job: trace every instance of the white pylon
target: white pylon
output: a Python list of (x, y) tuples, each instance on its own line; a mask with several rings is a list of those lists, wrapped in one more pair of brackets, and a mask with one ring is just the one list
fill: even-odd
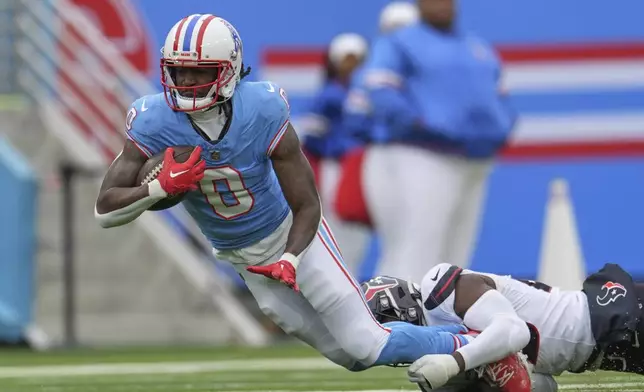
[(586, 277), (586, 270), (573, 207), (570, 197), (568, 184), (566, 180), (560, 178), (551, 180), (549, 194), (545, 214), (545, 220), (543, 228), (538, 280), (549, 285), (558, 287), (565, 290), (580, 290)]

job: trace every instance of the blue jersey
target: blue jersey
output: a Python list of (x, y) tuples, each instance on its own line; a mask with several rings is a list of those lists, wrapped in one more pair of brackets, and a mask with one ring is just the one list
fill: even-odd
[(347, 88), (336, 81), (329, 81), (322, 88), (314, 99), (310, 109), (309, 114), (320, 118), (325, 128), (320, 135), (311, 134), (306, 136), (304, 141), (304, 145), (309, 152), (316, 156), (324, 158), (339, 158), (358, 145), (357, 140), (352, 137), (347, 131), (344, 126), (343, 115), (343, 105), (347, 95)]
[(171, 110), (167, 105), (163, 94), (144, 96), (133, 103), (128, 117), (127, 134), (147, 155), (151, 156), (163, 151), (168, 147), (181, 145), (202, 146), (202, 157), (207, 165), (204, 178), (199, 184), (199, 190), (188, 192), (182, 203), (215, 248), (219, 250), (244, 248), (265, 238), (278, 228), (290, 211), (271, 163), (270, 156), (285, 133), (289, 122), (289, 109), (284, 92), (277, 86), (268, 82), (241, 82), (232, 98), (232, 119), (228, 131), (219, 142), (209, 142), (198, 134), (191, 124), (187, 114)]

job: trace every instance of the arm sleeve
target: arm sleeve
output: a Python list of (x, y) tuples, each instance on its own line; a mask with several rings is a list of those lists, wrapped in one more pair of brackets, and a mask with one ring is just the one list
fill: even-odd
[(314, 97), (309, 107), (307, 112), (302, 115), (299, 122), (298, 134), (309, 136), (323, 136), (329, 131), (329, 123), (328, 118), (333, 105), (333, 98), (334, 98), (327, 88), (325, 88)]
[(457, 350), (463, 356), (467, 370), (502, 359), (511, 354), (518, 352), (528, 344), (530, 339), (530, 332), (527, 325), (516, 313), (510, 302), (498, 290), (488, 290), (474, 303), (466, 313), (463, 320), (467, 327), (481, 332), (473, 341)]
[(374, 113), (394, 130), (400, 129), (405, 130), (409, 129), (420, 117), (409, 100), (404, 94), (404, 86), (407, 69), (404, 53), (394, 39), (395, 36), (382, 36), (374, 46), (366, 67), (365, 84)]

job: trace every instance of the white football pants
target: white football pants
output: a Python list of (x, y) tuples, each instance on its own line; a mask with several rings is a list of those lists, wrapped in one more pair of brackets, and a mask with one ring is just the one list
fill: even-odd
[(215, 251), (215, 257), (231, 262), (242, 277), (263, 312), (287, 333), (298, 338), (316, 349), (330, 360), (349, 369), (363, 368), (371, 365), (377, 360), (389, 337), (389, 331), (376, 321), (364, 299), (358, 284), (343, 264), (341, 254), (334, 237), (324, 218), (310, 247), (302, 259), (297, 271), (297, 281), (301, 291), (297, 293), (283, 284), (260, 275), (247, 272), (245, 268), (249, 265), (264, 265), (277, 262), (283, 253), (292, 220), (290, 215), (275, 232), (255, 245), (239, 250)]

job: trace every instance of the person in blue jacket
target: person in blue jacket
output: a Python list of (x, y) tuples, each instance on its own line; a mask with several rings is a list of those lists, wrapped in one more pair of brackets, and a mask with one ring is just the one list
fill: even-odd
[(366, 39), (356, 33), (343, 33), (333, 38), (327, 49), (325, 69), (326, 75), (324, 84), (313, 98), (310, 108), (298, 121), (299, 131), (302, 136), (303, 148), (314, 170), (326, 219), (336, 234), (348, 268), (355, 273), (362, 259), (366, 244), (371, 234), (368, 229), (357, 224), (344, 222), (336, 218), (334, 203), (341, 169), (341, 163), (346, 154), (358, 147), (361, 143), (344, 129), (343, 107), (354, 72), (362, 63), (367, 54), (368, 46)]
[[(351, 84), (343, 108), (343, 130), (355, 140), (360, 142), (359, 146), (346, 153), (341, 162), (341, 173), (334, 204), (336, 214), (342, 221), (356, 223), (362, 227), (367, 227), (372, 233), (371, 240), (367, 245), (358, 275), (367, 278), (373, 275), (374, 269), (378, 262), (380, 243), (378, 236), (374, 235), (372, 219), (365, 200), (363, 175), (364, 157), (374, 141), (378, 139), (382, 129), (375, 124), (368, 94), (363, 83), (365, 73), (364, 63), (353, 72)], [(379, 35), (389, 34), (396, 30), (417, 22), (419, 18), (418, 7), (411, 1), (393, 1), (385, 6), (380, 12), (378, 24), (378, 31)]]
[(421, 18), (419, 22), (380, 37), (373, 46), (366, 62), (363, 82), (376, 126), (364, 164), (365, 197), (373, 223), (382, 240), (383, 254), (377, 274), (413, 278), (441, 262), (447, 262), (464, 267), (468, 266), (477, 235), (487, 182), (495, 158), (508, 139), (516, 121), (515, 114), (500, 91), (501, 62), (494, 49), (486, 41), (464, 29), (457, 21), (457, 5), (455, 0), (416, 0)]

